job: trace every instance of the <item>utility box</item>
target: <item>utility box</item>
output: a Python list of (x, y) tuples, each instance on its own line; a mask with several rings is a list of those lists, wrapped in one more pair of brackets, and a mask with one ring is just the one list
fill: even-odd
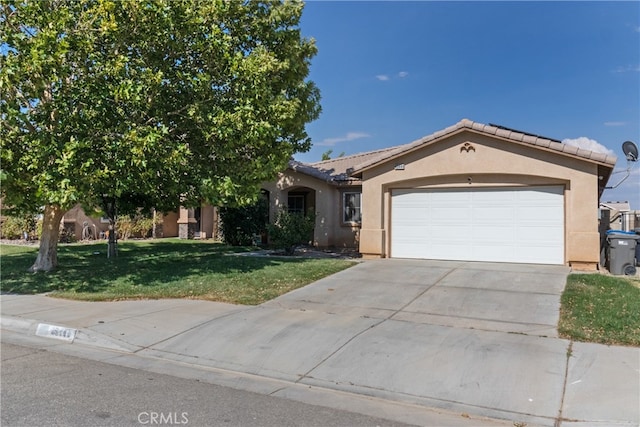
[(607, 238), (609, 253), (609, 273), (616, 275), (636, 275), (636, 250), (640, 236), (634, 233), (616, 231), (607, 233)]

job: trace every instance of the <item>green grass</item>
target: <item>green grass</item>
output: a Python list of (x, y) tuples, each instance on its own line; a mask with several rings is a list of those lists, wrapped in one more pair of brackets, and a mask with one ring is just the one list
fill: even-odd
[(0, 291), (8, 293), (33, 294), (49, 292), (53, 296), (71, 299), (98, 301), (137, 299), (188, 298), (218, 301), (236, 304), (256, 305), (349, 267), (355, 263), (346, 260), (274, 257), (235, 256), (231, 253), (247, 251), (251, 249), (232, 247), (206, 241), (189, 241), (174, 239), (163, 239), (151, 241), (123, 241), (118, 244), (119, 256), (114, 260), (106, 259), (106, 243), (71, 245), (58, 245), (58, 270), (48, 273), (31, 274), (26, 271), (36, 258), (37, 248), (20, 246), (0, 245)]
[(640, 346), (640, 281), (632, 279), (594, 274), (573, 274), (568, 277), (567, 285), (561, 299), (561, 310), (558, 330), (562, 337), (580, 341), (610, 344)]

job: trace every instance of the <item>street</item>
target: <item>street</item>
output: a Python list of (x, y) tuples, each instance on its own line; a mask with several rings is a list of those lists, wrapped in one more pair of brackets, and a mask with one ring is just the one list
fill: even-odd
[(400, 426), (405, 425), (367, 416), (234, 389), (226, 387), (73, 357), (33, 347), (20, 346), (1, 342), (1, 425), (5, 427), (24, 426), (130, 426), (177, 425), (200, 426)]

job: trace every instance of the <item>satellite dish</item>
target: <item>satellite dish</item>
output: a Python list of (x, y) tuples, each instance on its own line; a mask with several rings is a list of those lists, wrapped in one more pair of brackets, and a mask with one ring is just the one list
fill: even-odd
[(637, 145), (631, 141), (625, 141), (622, 145), (622, 149), (626, 157), (627, 163), (627, 167), (626, 171), (622, 171), (612, 172), (611, 175), (619, 173), (627, 173), (618, 183), (613, 186), (605, 187), (605, 189), (613, 189), (617, 187), (624, 181), (629, 177), (631, 169), (634, 167), (630, 162), (635, 162), (638, 160), (639, 152)]
[(622, 149), (625, 155), (627, 160), (630, 161), (634, 162), (638, 160), (639, 153), (638, 148), (634, 142), (630, 141), (625, 141), (622, 145)]

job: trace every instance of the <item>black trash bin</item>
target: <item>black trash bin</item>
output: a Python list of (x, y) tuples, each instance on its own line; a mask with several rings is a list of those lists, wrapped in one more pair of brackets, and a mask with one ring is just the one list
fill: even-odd
[[(636, 266), (640, 266), (640, 240), (637, 240), (636, 245), (636, 250), (635, 254), (636, 260)], [(635, 231), (636, 234), (640, 236), (640, 228), (636, 228)]]
[(613, 231), (607, 232), (607, 238), (609, 253), (609, 273), (616, 275), (636, 275), (636, 249), (638, 245), (638, 240), (640, 240), (640, 235), (631, 232)]

